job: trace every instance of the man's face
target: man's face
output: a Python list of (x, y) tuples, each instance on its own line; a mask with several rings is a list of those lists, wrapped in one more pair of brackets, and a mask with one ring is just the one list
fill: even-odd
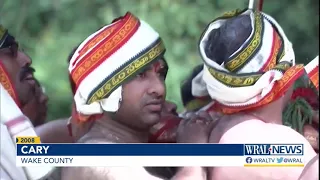
[(161, 113), (165, 99), (166, 94), (165, 83), (165, 79), (168, 69), (166, 62), (162, 60), (154, 63), (147, 69), (142, 73), (138, 74), (136, 78), (131, 81), (123, 86), (123, 92), (122, 97), (123, 101), (121, 103), (119, 110), (116, 114), (116, 118), (122, 121), (130, 126), (137, 128), (146, 129), (151, 127), (160, 121)]
[(18, 97), (22, 107), (34, 96), (35, 90), (35, 82), (33, 76), (34, 69), (30, 67), (30, 63), (26, 63), (31, 61), (31, 60), (25, 57), (28, 57), (23, 53), (19, 51), (15, 54), (12, 53), (10, 49), (6, 48), (0, 50), (0, 59), (3, 64), (8, 72), (10, 78), (12, 82), (15, 87), (17, 94)]
[(38, 82), (36, 85), (34, 98), (30, 101), (22, 108), (22, 112), (30, 119), (32, 123), (35, 127), (45, 123), (46, 118), (47, 114), (47, 107), (48, 97), (44, 92), (42, 88)]

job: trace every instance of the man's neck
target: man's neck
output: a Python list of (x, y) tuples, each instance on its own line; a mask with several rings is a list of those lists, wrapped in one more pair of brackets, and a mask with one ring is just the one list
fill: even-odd
[(148, 137), (149, 133), (147, 132), (142, 132), (134, 129), (120, 122), (110, 118), (108, 115), (104, 115), (101, 119), (97, 120), (94, 125), (96, 128), (93, 129), (99, 129), (104, 135), (108, 139), (112, 140), (112, 139), (118, 142), (129, 143), (144, 143), (148, 141)]
[(248, 113), (254, 116), (267, 123), (277, 124), (281, 125), (283, 124), (282, 119), (282, 113), (283, 109), (281, 105), (281, 101), (279, 100), (277, 100), (273, 102), (255, 110)]

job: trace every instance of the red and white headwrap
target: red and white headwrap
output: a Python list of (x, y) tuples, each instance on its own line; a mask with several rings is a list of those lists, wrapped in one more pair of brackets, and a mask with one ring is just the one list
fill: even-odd
[(318, 90), (319, 90), (319, 56), (318, 56), (315, 58), (305, 66), (305, 69), (311, 81)]
[[(251, 10), (229, 12), (218, 18), (209, 24), (201, 37), (199, 45), (200, 54), (204, 63), (204, 70), (194, 78), (192, 86), (192, 93), (196, 96), (203, 96), (210, 95), (212, 99), (216, 101), (216, 108), (224, 113), (233, 113), (264, 105), (273, 101), (282, 96), (293, 83), (303, 72), (303, 65), (295, 65), (295, 57), (291, 42), (289, 41), (281, 27), (272, 17), (262, 12)], [(215, 29), (219, 29), (228, 19), (243, 15), (249, 15), (251, 19), (252, 31), (249, 37), (242, 46), (229, 57), (229, 61), (220, 65), (211, 59), (206, 55), (205, 50), (209, 37), (210, 32)]]
[[(0, 60), (0, 82), (10, 95), (18, 106), (20, 107), (20, 105), (21, 105), (16, 92), (16, 89), (10, 78), (6, 68), (2, 62)], [(0, 24), (0, 49), (7, 48), (8, 48), (9, 44), (7, 43), (10, 36), (13, 37), (7, 32), (9, 31)]]
[(89, 115), (99, 114), (104, 111), (113, 112), (117, 112), (122, 96), (122, 85), (132, 79), (136, 74), (140, 73), (149, 65), (162, 57), (165, 51), (164, 45), (158, 33), (149, 25), (145, 22), (137, 18), (132, 14), (128, 12), (125, 16), (118, 18), (111, 24), (105, 26), (85, 39), (76, 50), (70, 61), (69, 70), (71, 76), (76, 86), (76, 90), (74, 98), (76, 109), (80, 114)]

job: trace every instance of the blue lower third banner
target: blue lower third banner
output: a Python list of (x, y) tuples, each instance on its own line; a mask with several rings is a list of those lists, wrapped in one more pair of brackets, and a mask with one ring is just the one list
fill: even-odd
[(303, 157), (303, 146), (297, 145), (270, 145), (227, 144), (17, 144), (17, 153), (16, 162), (17, 166), (55, 166), (59, 167), (70, 166), (160, 166), (175, 166), (179, 167), (184, 166), (241, 166), (254, 167), (277, 166), (303, 166), (304, 162)]
[(244, 156), (244, 144), (17, 144), (17, 156), (37, 156), (41, 155), (50, 156)]

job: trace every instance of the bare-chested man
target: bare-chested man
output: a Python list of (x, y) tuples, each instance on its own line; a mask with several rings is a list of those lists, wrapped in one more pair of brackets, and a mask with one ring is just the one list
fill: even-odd
[[(165, 51), (163, 43), (157, 32), (150, 27), (147, 23), (138, 19), (129, 12), (125, 16), (115, 19), (113, 23), (102, 28), (90, 36), (80, 44), (70, 62), (69, 69), (71, 76), (76, 88), (74, 99), (80, 122), (86, 122), (90, 116), (101, 114), (100, 118), (96, 119), (93, 125), (87, 134), (82, 137), (78, 142), (89, 143), (147, 143), (150, 128), (160, 121), (161, 113), (166, 93), (164, 82), (168, 68), (163, 56)], [(159, 179), (147, 173), (145, 169), (141, 167), (77, 167), (72, 168), (64, 168), (62, 171), (62, 180), (113, 179), (144, 179), (148, 180)], [(204, 170), (199, 167), (188, 167), (179, 169), (174, 179), (204, 179)]]
[[(197, 96), (203, 96), (210, 95), (215, 102), (208, 110), (219, 111), (226, 115), (220, 118), (217, 125), (212, 131), (209, 138), (209, 142), (217, 143), (257, 143), (304, 144), (304, 159), (306, 163), (317, 155), (311, 146), (305, 138), (297, 132), (290, 128), (282, 125), (282, 113), (292, 93), (292, 86), (294, 81), (301, 76), (304, 69), (302, 65), (295, 65), (295, 58), (292, 46), (280, 26), (273, 18), (266, 14), (250, 10), (245, 10), (240, 12), (236, 11), (226, 14), (210, 23), (204, 32), (201, 37), (199, 46), (201, 56), (204, 62), (204, 69), (192, 82), (194, 86), (193, 94)], [(216, 167), (218, 168), (210, 168), (210, 179), (215, 180), (248, 179), (252, 180), (273, 179), (288, 179), (296, 180), (301, 174), (304, 167), (277, 168)]]
[(15, 146), (14, 142), (15, 136), (20, 135), (34, 136), (36, 134), (30, 121), (27, 117), (23, 115), (21, 111), (32, 101), (37, 98), (36, 97), (35, 81), (33, 75), (34, 70), (30, 67), (31, 61), (27, 55), (18, 49), (18, 44), (13, 36), (9, 34), (7, 29), (0, 25), (0, 72), (1, 94), (1, 170), (1, 179), (9, 180), (12, 179), (38, 179), (51, 172), (52, 168), (33, 168), (25, 167), (27, 168), (16, 167), (14, 151)]

